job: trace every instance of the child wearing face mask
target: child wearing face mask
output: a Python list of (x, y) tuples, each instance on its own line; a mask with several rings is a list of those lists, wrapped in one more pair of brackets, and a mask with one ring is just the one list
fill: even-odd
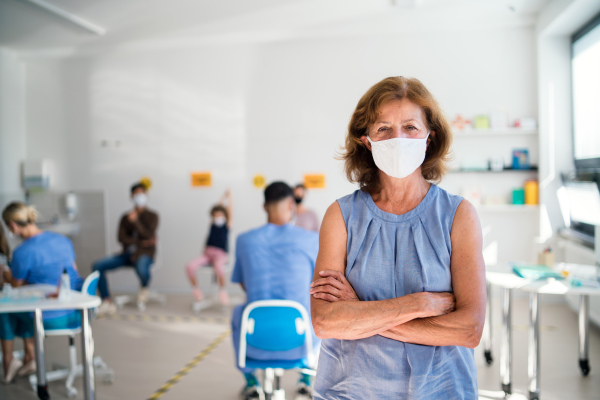
[(228, 258), (229, 243), (229, 232), (232, 221), (232, 199), (231, 192), (227, 190), (217, 205), (213, 206), (210, 212), (211, 218), (211, 225), (204, 253), (190, 261), (186, 266), (187, 275), (193, 290), (194, 297), (196, 301), (203, 301), (203, 292), (199, 289), (195, 275), (197, 269), (203, 266), (209, 265), (214, 268), (219, 287), (219, 300), (222, 305), (226, 305), (230, 302), (225, 287), (224, 268)]

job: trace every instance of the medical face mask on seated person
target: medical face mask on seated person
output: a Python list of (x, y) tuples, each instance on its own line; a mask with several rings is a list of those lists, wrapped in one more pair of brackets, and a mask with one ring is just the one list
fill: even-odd
[(424, 139), (403, 138), (395, 138), (373, 142), (367, 135), (367, 138), (371, 144), (373, 158), (378, 168), (390, 176), (401, 179), (406, 177), (412, 173), (424, 162), (426, 152), (428, 134)]
[(213, 224), (217, 226), (217, 227), (221, 227), (225, 225), (226, 223), (226, 218), (222, 216), (218, 216), (213, 218)]
[(148, 199), (147, 195), (144, 193), (138, 193), (133, 196), (133, 202), (136, 207), (142, 207), (146, 206)]

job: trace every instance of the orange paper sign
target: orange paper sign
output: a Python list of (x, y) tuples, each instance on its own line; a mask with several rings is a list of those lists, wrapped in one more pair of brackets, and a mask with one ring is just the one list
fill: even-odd
[(308, 174), (304, 175), (304, 184), (307, 189), (321, 188), (325, 188), (325, 175), (323, 174)]
[(191, 174), (191, 183), (192, 187), (204, 187), (211, 186), (212, 184), (212, 177), (210, 172), (195, 172)]

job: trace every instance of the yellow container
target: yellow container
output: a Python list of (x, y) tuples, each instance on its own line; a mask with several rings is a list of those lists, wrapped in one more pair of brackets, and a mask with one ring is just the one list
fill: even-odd
[(525, 204), (530, 205), (537, 205), (539, 202), (538, 198), (539, 196), (539, 188), (537, 180), (529, 180), (524, 183), (525, 197)]

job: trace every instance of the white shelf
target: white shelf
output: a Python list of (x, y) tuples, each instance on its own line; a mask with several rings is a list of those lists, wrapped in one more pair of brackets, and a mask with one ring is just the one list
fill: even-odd
[(508, 168), (501, 170), (496, 171), (488, 169), (452, 169), (448, 170), (448, 174), (479, 174), (483, 173), (486, 174), (513, 173), (511, 172), (520, 173), (538, 173), (538, 169), (536, 165), (535, 168), (525, 169), (516, 169)]
[(508, 136), (534, 136), (538, 134), (537, 129), (506, 128), (502, 129), (471, 129), (467, 130), (453, 131), (455, 138), (464, 137), (485, 137)]
[(539, 205), (525, 205), (503, 204), (497, 204), (495, 205), (481, 205), (476, 207), (477, 211), (486, 212), (535, 212), (539, 211)]

